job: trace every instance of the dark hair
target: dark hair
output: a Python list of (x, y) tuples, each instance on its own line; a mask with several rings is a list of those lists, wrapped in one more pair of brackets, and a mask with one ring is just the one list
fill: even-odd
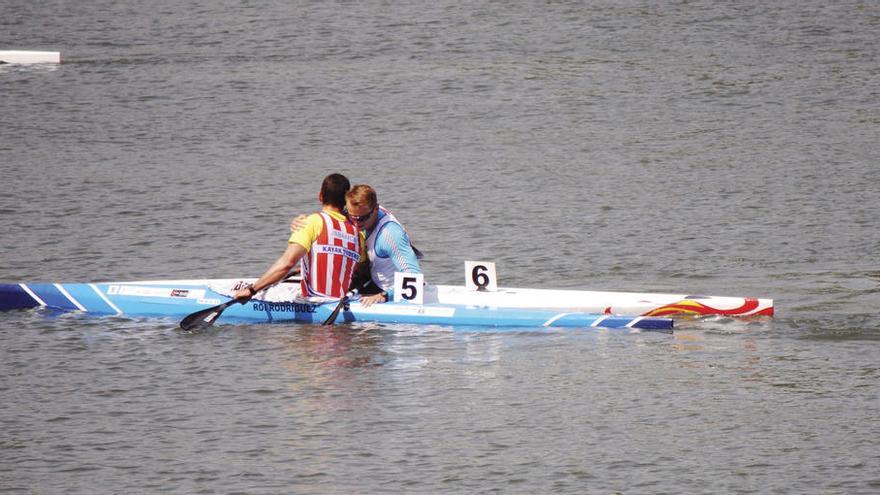
[(345, 195), (350, 188), (350, 182), (343, 174), (333, 173), (324, 178), (321, 188), (321, 195), (323, 204), (336, 207), (341, 211), (345, 206)]

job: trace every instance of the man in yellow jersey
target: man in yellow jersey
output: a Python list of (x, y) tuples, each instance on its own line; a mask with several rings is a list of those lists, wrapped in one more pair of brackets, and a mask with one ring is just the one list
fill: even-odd
[[(357, 276), (359, 281), (373, 281), (373, 287), (361, 288), (361, 305), (368, 308), (371, 304), (384, 302), (393, 297), (394, 272), (423, 273), (418, 260), (419, 255), (413, 246), (406, 231), (394, 215), (378, 203), (376, 191), (370, 186), (363, 183), (352, 187), (346, 194), (346, 217), (360, 229), (364, 247), (364, 259), (369, 263), (363, 263)], [(300, 215), (291, 222), (290, 228), (295, 235), (307, 226), (305, 215)]]
[(233, 297), (250, 299), (258, 292), (271, 286), (284, 279), (295, 265), (300, 262), (302, 278), (301, 285), (301, 297), (330, 298), (340, 298), (349, 290), (355, 270), (362, 256), (363, 244), (359, 230), (344, 216), (345, 195), (351, 187), (348, 179), (340, 174), (329, 174), (324, 180), (318, 197), (322, 204), (322, 211), (309, 215), (305, 220), (305, 227), (290, 236), (287, 249), (266, 271), (256, 282), (237, 291)]

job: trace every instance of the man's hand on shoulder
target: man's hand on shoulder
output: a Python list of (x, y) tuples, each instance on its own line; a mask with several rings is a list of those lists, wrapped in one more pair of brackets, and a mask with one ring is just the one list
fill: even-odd
[(297, 232), (302, 229), (306, 226), (306, 220), (308, 216), (304, 214), (300, 214), (293, 219), (290, 224), (290, 229), (291, 233)]

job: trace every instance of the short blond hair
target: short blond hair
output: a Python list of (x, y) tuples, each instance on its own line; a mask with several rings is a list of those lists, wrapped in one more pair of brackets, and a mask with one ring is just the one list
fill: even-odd
[(346, 201), (353, 206), (366, 206), (370, 208), (375, 208), (378, 203), (376, 192), (371, 186), (364, 184), (359, 184), (352, 187), (345, 195)]

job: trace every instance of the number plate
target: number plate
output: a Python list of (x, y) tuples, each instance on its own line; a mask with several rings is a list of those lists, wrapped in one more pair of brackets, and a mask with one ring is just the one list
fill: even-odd
[(497, 291), (497, 279), (495, 263), (491, 262), (465, 261), (465, 285), (469, 290), (480, 291)]
[(424, 297), (423, 291), (424, 283), (424, 274), (418, 273), (413, 273), (395, 272), (394, 289), (394, 302), (404, 302), (418, 305), (422, 305)]

